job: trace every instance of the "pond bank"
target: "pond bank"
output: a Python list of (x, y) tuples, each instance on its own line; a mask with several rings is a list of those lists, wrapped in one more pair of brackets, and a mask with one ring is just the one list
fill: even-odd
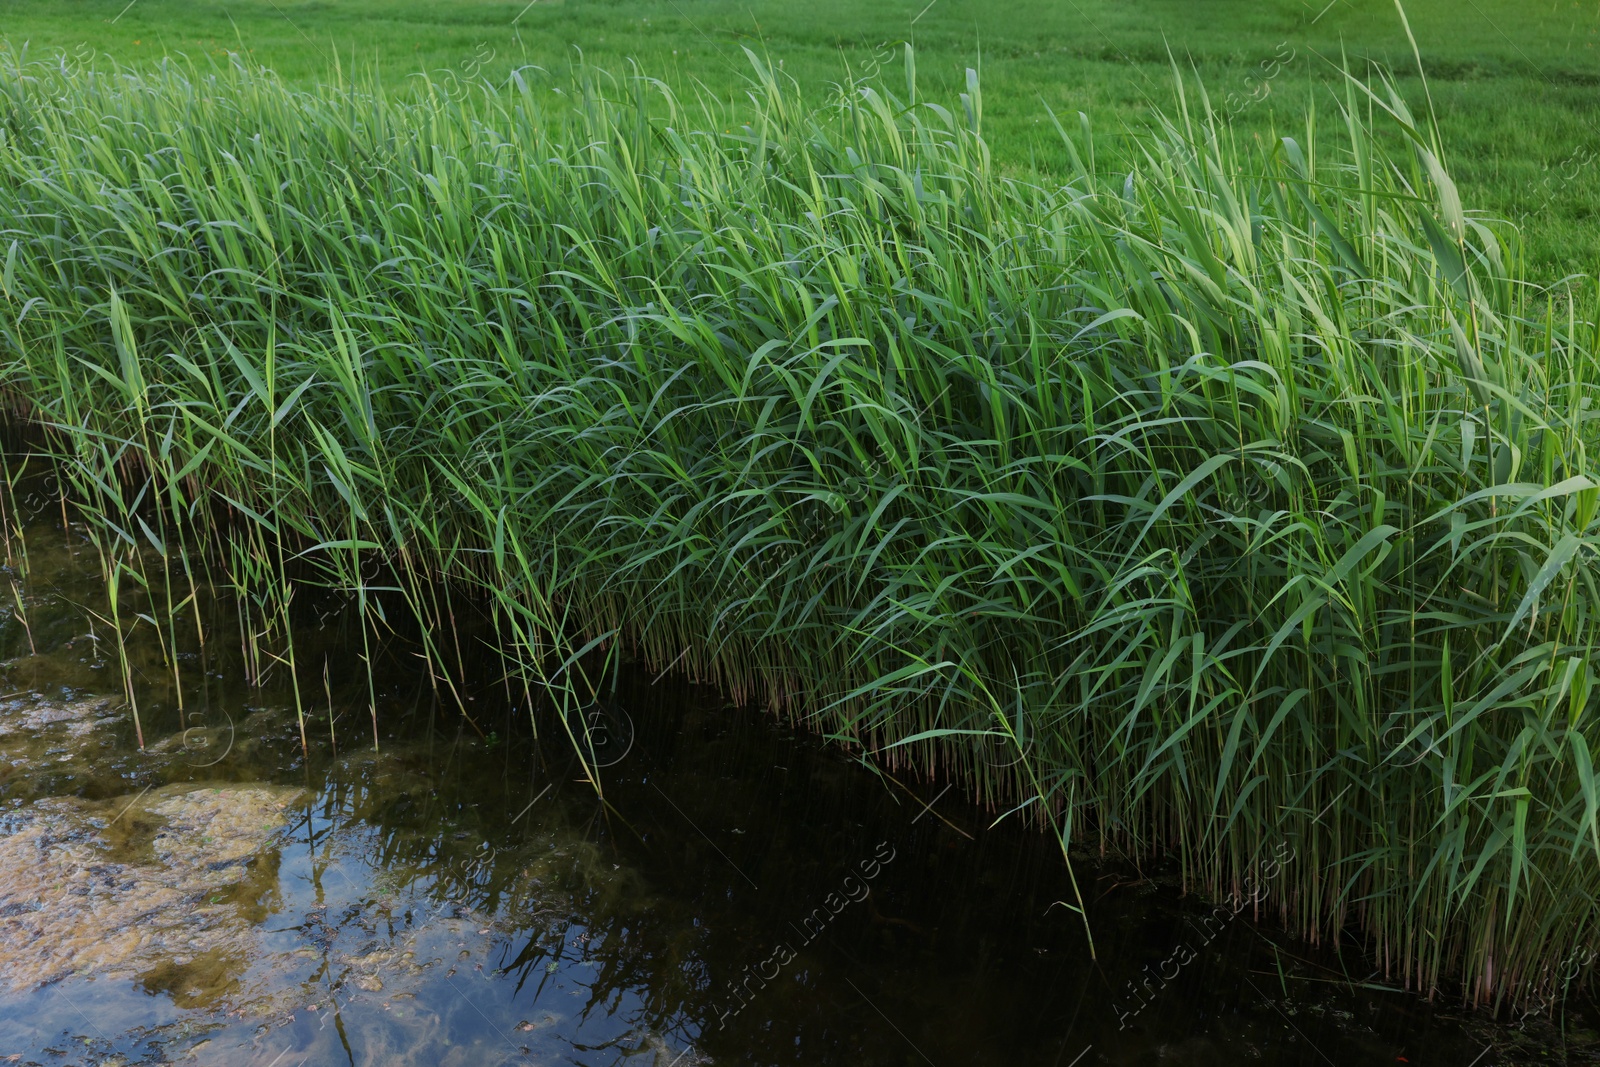
[[(242, 655), (220, 646), (174, 690), (155, 674), (139, 687), (147, 746), (140, 752), (97, 612), (99, 572), (80, 535), (35, 526), (28, 534), (30, 574), (21, 594), (32, 636), (13, 615), (0, 629), (0, 956), (0, 1054), (39, 1064), (387, 1064), (883, 1065), (916, 1062), (1048, 1067), (1182, 1062), (1191, 1066), (1415, 1063), (1419, 1067), (1544, 1064), (1563, 1046), (1573, 1066), (1600, 1058), (1570, 1005), (1565, 1036), (1536, 1023), (1520, 1032), (1431, 1008), (1368, 977), (1359, 956), (1326, 954), (1255, 921), (1248, 902), (1226, 917), (1181, 894), (1170, 868), (1143, 873), (1074, 854), (1092, 890), (1099, 962), (1087, 959), (1077, 919), (1056, 904), (1067, 887), (1059, 853), (1014, 822), (999, 825), (942, 787), (899, 783), (850, 755), (680, 680), (620, 669), (598, 744), (607, 800), (602, 805), (560, 732), (535, 740), (527, 714), (489, 683), (466, 692), (486, 738), (434, 699), (426, 673), (403, 646), (381, 664), (379, 752), (369, 746), (367, 673), (332, 618), (322, 648), (330, 663), (324, 707), (311, 713), (308, 752), (282, 674), (258, 688), (241, 684)], [(160, 662), (148, 625), (129, 633), (127, 653), (139, 663)], [(223, 599), (201, 605), (208, 633), (238, 625)], [(1164, 966), (1179, 943), (1193, 950), (1180, 968)]]
[[(196, 587), (239, 589), (244, 679), (294, 670), (300, 712), (318, 703), (304, 604), (351, 605), (365, 662), (398, 628), (416, 633), (436, 691), (469, 716), (465, 618), (491, 625), (508, 688), (562, 705), (570, 729), (625, 660), (698, 678), (828, 736), (900, 777), (948, 775), (980, 802), (1137, 865), (1171, 858), (1187, 890), (1226, 900), (1292, 839), (1296, 857), (1268, 908), (1310, 941), (1362, 937), (1391, 984), (1513, 1012), (1589, 986), (1600, 941), (1600, 790), (1597, 786), (1600, 552), (1592, 282), (1548, 293), (1526, 285), (1508, 235), (1463, 208), (1430, 127), (1380, 81), (1349, 83), (1342, 152), (1311, 152), (1311, 137), (1245, 146), (1186, 96), (1131, 174), (1097, 163), (1091, 121), (1063, 126), (1070, 176), (1049, 187), (1010, 180), (990, 165), (977, 74), (954, 100), (920, 100), (909, 51), (903, 87), (875, 81), (813, 108), (752, 55), (754, 123), (733, 130), (640, 76), (580, 70), (576, 97), (533, 70), (485, 92), (399, 103), (362, 87), (295, 91), (260, 69), (62, 72), (0, 55), (0, 214), (7, 228), (0, 291), (0, 382), (20, 418), (47, 429), (62, 505), (94, 529), (116, 636), (137, 624), (120, 592), (176, 590), (148, 614), (175, 644)], [(171, 667), (120, 658), (127, 690)], [(1082, 916), (1093, 894), (1074, 882), (1061, 897)]]

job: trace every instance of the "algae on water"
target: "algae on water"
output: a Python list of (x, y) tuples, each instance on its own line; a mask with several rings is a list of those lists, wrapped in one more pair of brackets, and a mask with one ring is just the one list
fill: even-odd
[[(282, 786), (212, 787), (184, 783), (99, 803), (57, 796), (8, 813), (0, 845), (0, 988), (20, 992), (73, 975), (138, 979), (170, 991), (178, 1003), (203, 1003), (232, 986), (226, 975), (243, 973), (254, 953), (260, 899), (274, 888), (277, 866), (270, 846), (302, 790)], [(184, 982), (185, 967), (210, 971), (202, 981)]]

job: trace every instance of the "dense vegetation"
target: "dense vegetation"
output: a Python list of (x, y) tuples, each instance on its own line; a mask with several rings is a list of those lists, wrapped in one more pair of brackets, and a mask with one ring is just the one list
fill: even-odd
[[(423, 624), (431, 666), (450, 684), (455, 611), (486, 606), (525, 682), (584, 701), (595, 656), (620, 650), (715, 681), (899, 766), (956, 774), (983, 799), (1110, 850), (1175, 856), (1195, 889), (1234, 891), (1289, 839), (1296, 855), (1270, 907), (1312, 939), (1358, 928), (1389, 971), (1425, 992), (1458, 980), (1473, 1002), (1538, 1001), (1588, 979), (1597, 926), (1596, 648), (1595, 291), (1586, 283), (1547, 293), (1525, 283), (1507, 233), (1464, 210), (1432, 130), (1385, 84), (1346, 83), (1343, 108), (1278, 141), (1241, 145), (1192, 97), (1144, 137), (1132, 172), (1106, 164), (1086, 118), (1059, 129), (1056, 183), (999, 176), (981, 134), (984, 100), (975, 74), (957, 100), (922, 99), (908, 50), (903, 83), (848, 86), (810, 107), (754, 56), (748, 123), (678, 103), (660, 82), (581, 69), (570, 82), (529, 70), (495, 91), (424, 91), (410, 104), (358, 87), (295, 90), (238, 62), (208, 74), (0, 62), (0, 379), (18, 413), (47, 427), (116, 588), (215, 573), (253, 606), (247, 645), (292, 667), (295, 583), (323, 582), (348, 592), (375, 634), (399, 601)], [(1339, 152), (1318, 151), (1317, 122), (1342, 132)]]
[[(706, 92), (736, 106), (745, 103), (743, 45), (767, 55), (810, 93), (848, 76), (895, 69), (900, 41), (914, 44), (930, 99), (955, 98), (967, 67), (979, 69), (986, 91), (985, 139), (1003, 172), (1065, 174), (1043, 104), (1069, 116), (1081, 110), (1095, 116), (1101, 157), (1139, 152), (1119, 137), (1124, 124), (1141, 125), (1169, 97), (1170, 63), (1194, 67), (1243, 141), (1298, 123), (1309, 102), (1339, 97), (1342, 56), (1357, 66), (1370, 58), (1392, 68), (1407, 99), (1424, 98), (1395, 0), (886, 0), (536, 0), (103, 0), (8, 0), (0, 14), (0, 48), (30, 46), (35, 57), (62, 52), (71, 64), (101, 53), (146, 69), (170, 55), (217, 61), (234, 51), (302, 86), (371, 71), (387, 93), (408, 93), (424, 70), (438, 82), (503, 81), (513, 67), (532, 65), (563, 71), (577, 54), (606, 69), (622, 70), (635, 60), (687, 100)], [(1426, 67), (1453, 175), (1468, 202), (1517, 224), (1528, 237), (1529, 275), (1544, 280), (1600, 269), (1600, 140), (1594, 88), (1600, 81), (1600, 7), (1580, 0), (1407, 0), (1406, 10)]]

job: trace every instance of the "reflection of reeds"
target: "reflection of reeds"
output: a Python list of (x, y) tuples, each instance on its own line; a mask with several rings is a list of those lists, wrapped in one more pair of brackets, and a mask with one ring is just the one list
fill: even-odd
[[(1173, 852), (1191, 883), (1225, 896), (1285, 837), (1300, 853), (1277, 904), (1292, 927), (1316, 939), (1358, 923), (1389, 970), (1425, 991), (1456, 977), (1479, 1003), (1549, 989), (1552, 960), (1571, 944), (1600, 945), (1595, 716), (1594, 352), (1590, 283), (1545, 295), (1521, 282), (1516, 246), (1462, 209), (1435, 138), (1384, 85), (1349, 84), (1337, 159), (1315, 127), (1270, 147), (1245, 147), (1186, 107), (1138, 141), (1131, 168), (1115, 171), (1088, 131), (1061, 134), (1062, 184), (1006, 179), (989, 165), (976, 76), (954, 111), (862, 84), (814, 113), (754, 57), (749, 120), (680, 104), (657, 82), (579, 68), (566, 92), (541, 71), (520, 71), (502, 91), (395, 99), (346, 86), (299, 93), (248, 67), (60, 73), (0, 56), (0, 215), (7, 225), (0, 339), (5, 389), (46, 426), (115, 586), (179, 543), (228, 545), (215, 560), (241, 599), (251, 677), (295, 656), (288, 603), (308, 581), (343, 591), (359, 604), (367, 655), (398, 605), (416, 620), (439, 693), (460, 691), (454, 615), (463, 595), (488, 605), (524, 683), (574, 713), (595, 699), (585, 665), (626, 645), (911, 767), (961, 774), (981, 798), (1130, 853)], [(1014, 762), (983, 758), (995, 737), (1028, 739)]]
[(30, 653), (34, 655), (38, 654), (31, 627), (29, 623), (20, 585), (17, 581), (11, 579), (10, 583), (15, 611), (15, 616), (22, 625), (27, 636)]

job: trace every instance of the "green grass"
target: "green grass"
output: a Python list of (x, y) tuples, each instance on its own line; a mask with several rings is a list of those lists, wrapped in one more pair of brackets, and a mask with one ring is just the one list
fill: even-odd
[(1566, 995), (1568, 951), (1599, 945), (1600, 825), (1592, 755), (1600, 736), (1596, 433), (1595, 286), (1531, 287), (1509, 231), (1462, 207), (1435, 134), (1384, 87), (1356, 84), (1277, 144), (1233, 134), (1195, 100), (1114, 159), (1073, 115), (1056, 137), (1057, 179), (1007, 178), (981, 134), (991, 97), (969, 73), (958, 96), (932, 94), (899, 65), (880, 83), (806, 100), (756, 61), (743, 105), (685, 104), (644, 76), (524, 74), (502, 93), (419, 89), (411, 103), (359, 87), (295, 90), (239, 62), (209, 74), (24, 66), (0, 55), (0, 380), (18, 414), (46, 426), (113, 581), (125, 588), (201, 587), (210, 572), (241, 596), (252, 663), (295, 668), (295, 588), (322, 582), (348, 594), (373, 638), (401, 612), (418, 620), (442, 692), (455, 685), (458, 610), (493, 613), (522, 682), (580, 704), (620, 651), (715, 682), (899, 767), (956, 774), (982, 799), (1111, 850), (1176, 856), (1191, 887), (1222, 896), (1289, 838), (1298, 852), (1274, 905), (1291, 928), (1316, 939), (1359, 928), (1389, 973), (1428, 993), (1453, 983), (1478, 1004)]
[[(502, 79), (513, 66), (530, 63), (563, 70), (579, 48), (592, 63), (619, 71), (633, 58), (684, 95), (695, 81), (722, 98), (742, 97), (743, 45), (763, 50), (812, 93), (854, 71), (893, 66), (895, 42), (915, 41), (930, 94), (957, 93), (965, 67), (980, 67), (989, 96), (986, 137), (1002, 166), (1053, 171), (1063, 165), (1043, 109), (1092, 115), (1107, 152), (1120, 148), (1108, 134), (1148, 120), (1152, 102), (1167, 99), (1169, 46), (1183, 64), (1193, 62), (1217, 99), (1242, 103), (1234, 124), (1244, 135), (1270, 138), (1275, 125), (1296, 124), (1310, 96), (1337, 93), (1339, 55), (1376, 58), (1403, 73), (1402, 90), (1422, 99), (1393, 0), (1060, 0), (901, 0), (870, 4), (849, 0), (566, 0), (562, 3), (410, 2), (403, 0), (246, 0), (227, 4), (168, 0), (9, 0), (0, 18), (0, 38), (17, 48), (99, 51), (125, 63), (150, 64), (165, 53), (218, 57), (237, 48), (302, 85), (331, 78), (336, 57), (347, 72), (376, 66), (392, 90), (423, 70)], [(1534, 275), (1548, 279), (1600, 269), (1600, 108), (1600, 8), (1586, 0), (1417, 0), (1407, 7), (1429, 73), (1453, 172), (1471, 203), (1525, 227)], [(1292, 54), (1294, 58), (1263, 83), (1262, 65)]]

